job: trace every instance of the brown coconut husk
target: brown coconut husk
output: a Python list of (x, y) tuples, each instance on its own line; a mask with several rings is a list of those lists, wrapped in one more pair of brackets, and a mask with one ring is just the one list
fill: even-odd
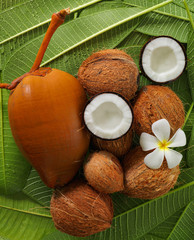
[(106, 151), (98, 151), (100, 152), (95, 152), (89, 155), (89, 156), (85, 165), (84, 166), (84, 173), (85, 177), (90, 185), (94, 188), (100, 192), (108, 193), (112, 193), (124, 190), (123, 170), (119, 161), (114, 155)]
[(77, 179), (60, 189), (56, 189), (52, 195), (51, 204), (51, 214), (56, 228), (61, 231), (74, 236), (83, 237), (91, 235), (104, 230), (110, 227), (112, 222), (113, 214), (113, 206), (112, 201), (109, 195), (102, 193), (100, 193), (90, 187), (83, 179)]
[(132, 99), (134, 97), (138, 87), (138, 80), (139, 72), (137, 67), (132, 58), (122, 50), (114, 49), (108, 49), (106, 50), (102, 50), (98, 52), (94, 53), (83, 62), (79, 69), (78, 74), (78, 79), (90, 97), (103, 92), (113, 92), (117, 93), (121, 95), (128, 100)]
[(123, 161), (124, 177), (124, 182), (125, 186), (124, 193), (131, 197), (135, 198), (148, 199), (153, 199), (162, 195), (168, 192), (172, 188), (173, 188), (177, 181), (180, 171), (179, 166), (172, 169), (168, 168), (166, 160), (165, 159), (162, 165), (159, 169), (151, 169), (147, 167), (144, 163), (144, 158), (149, 152), (142, 151), (141, 147), (136, 147), (128, 153), (125, 157)]
[(131, 128), (126, 134), (119, 138), (115, 140), (104, 140), (94, 136), (92, 136), (92, 147), (97, 150), (103, 150), (107, 151), (111, 153), (120, 159), (129, 151), (132, 144), (133, 135), (133, 131)]
[(152, 85), (149, 85), (142, 88), (138, 96), (133, 108), (134, 116), (134, 125), (136, 133), (139, 135), (143, 132), (152, 134), (151, 125), (156, 121), (163, 118), (167, 120), (171, 127), (171, 134), (173, 135), (178, 129), (182, 127), (184, 123), (185, 117), (184, 107), (182, 102), (176, 94), (168, 87)]

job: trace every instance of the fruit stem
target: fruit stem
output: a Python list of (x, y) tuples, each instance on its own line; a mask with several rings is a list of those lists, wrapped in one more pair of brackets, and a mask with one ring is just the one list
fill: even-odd
[(33, 65), (30, 71), (31, 72), (32, 72), (38, 69), (41, 63), (46, 50), (50, 41), (52, 37), (52, 36), (58, 27), (64, 22), (66, 15), (70, 14), (70, 9), (68, 8), (66, 9), (64, 9), (57, 13), (55, 13), (52, 15), (51, 22), (42, 42)]
[(4, 83), (0, 83), (0, 88), (3, 88), (8, 89), (9, 85), (10, 84)]

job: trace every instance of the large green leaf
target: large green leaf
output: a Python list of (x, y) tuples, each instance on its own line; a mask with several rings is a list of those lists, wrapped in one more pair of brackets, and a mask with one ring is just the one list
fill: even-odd
[(13, 197), (8, 197), (0, 196), (0, 236), (8, 239), (15, 240), (21, 239), (24, 240), (40, 240), (43, 236), (52, 232), (55, 230), (51, 219), (49, 210), (45, 209), (39, 204), (36, 203), (29, 198), (23, 193), (19, 193), (14, 195)]
[(183, 20), (177, 19), (167, 16), (155, 13), (150, 13), (144, 17), (144, 19), (141, 23), (137, 29), (137, 31), (139, 31), (145, 34), (156, 36), (164, 35), (168, 35), (173, 37), (180, 41), (181, 42), (186, 43), (187, 41), (188, 34), (189, 30), (190, 22), (185, 21)]
[(32, 169), (31, 173), (30, 174), (25, 187), (23, 190), (24, 193), (32, 199), (43, 206), (48, 207), (50, 206), (50, 201), (52, 193), (52, 189), (48, 188), (42, 181), (40, 178), (40, 177), (35, 169)]
[[(164, 15), (170, 16), (181, 19), (189, 21), (189, 19), (185, 10), (184, 7), (180, 7), (176, 5), (175, 6), (174, 0), (173, 2), (165, 6), (160, 8), (160, 9), (153, 11)], [(158, 4), (162, 2), (162, 0), (151, 0), (147, 1), (135, 0), (124, 0), (124, 3), (131, 5), (129, 6), (141, 7), (145, 7), (147, 8), (154, 5)]]
[(2, 29), (0, 39), (0, 44), (4, 43), (18, 36), (30, 31), (47, 23), (50, 22), (51, 16), (53, 12), (57, 12), (62, 9), (70, 7), (72, 13), (84, 7), (88, 6), (97, 2), (102, 1), (100, 0), (68, 0), (64, 2), (59, 0), (54, 0), (54, 5), (52, 0), (43, 1), (41, 0), (34, 0), (32, 1), (27, 1), (25, 4), (17, 5), (2, 12), (1, 15), (1, 19)]
[(192, 239), (193, 234), (194, 218), (194, 201), (192, 201), (186, 208), (183, 213), (173, 230), (169, 236), (168, 239), (171, 240), (188, 239)]
[[(175, 3), (171, 3), (164, 6), (145, 16), (143, 16), (141, 23), (138, 29), (141, 32), (150, 35), (158, 36), (161, 35), (168, 35), (178, 39), (182, 42), (187, 42), (187, 38), (189, 26), (190, 25), (188, 16), (185, 9), (174, 4)], [(131, 0), (127, 0), (121, 3), (114, 2), (110, 6), (109, 2), (104, 2), (97, 4), (92, 5), (92, 6), (85, 10), (80, 15), (88, 15), (93, 14), (97, 12), (104, 11), (111, 8), (117, 8), (120, 6), (124, 6), (128, 7), (133, 6), (137, 7), (148, 8), (152, 7), (156, 4), (159, 4), (163, 1), (159, 0), (151, 0), (147, 1), (135, 0), (136, 1)]]
[[(193, 0), (186, 0), (187, 3), (191, 11), (194, 12), (194, 4)], [(174, 0), (175, 4), (180, 5), (178, 6), (184, 7), (184, 5), (183, 0), (175, 0), (175, 2)]]
[(29, 1), (27, 0), (14, 0), (16, 1), (10, 0), (1, 0), (1, 5), (0, 6), (1, 8), (0, 9), (3, 10), (7, 9), (8, 8), (12, 7), (16, 5), (19, 5), (23, 3)]

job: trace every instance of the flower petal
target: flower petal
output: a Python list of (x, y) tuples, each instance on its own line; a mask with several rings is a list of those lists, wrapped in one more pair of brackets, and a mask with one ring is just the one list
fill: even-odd
[(169, 140), (170, 144), (169, 143), (168, 147), (176, 147), (185, 146), (186, 144), (186, 136), (184, 132), (184, 131), (179, 128), (171, 139)]
[(144, 163), (147, 164), (145, 165), (152, 169), (157, 169), (161, 167), (159, 166), (161, 166), (164, 159), (164, 151), (163, 151), (158, 148), (156, 148), (153, 152), (149, 153), (144, 159)]
[(143, 132), (140, 137), (140, 144), (142, 148), (143, 151), (146, 151), (154, 149), (158, 147), (158, 139), (154, 136), (147, 133), (145, 133)]
[(178, 152), (171, 149), (169, 149), (165, 151), (165, 157), (168, 165), (168, 169), (169, 167), (170, 169), (176, 167), (181, 162), (182, 158), (183, 157), (181, 153)]
[(152, 130), (156, 137), (162, 142), (164, 140), (168, 141), (168, 140), (170, 136), (170, 126), (169, 122), (165, 119), (161, 119), (157, 121), (152, 124)]

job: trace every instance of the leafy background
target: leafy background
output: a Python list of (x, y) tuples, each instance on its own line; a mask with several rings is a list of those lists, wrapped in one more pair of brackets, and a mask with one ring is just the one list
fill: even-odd
[[(153, 36), (168, 35), (177, 39), (184, 45), (188, 58), (187, 69), (179, 79), (168, 85), (176, 92), (183, 102), (188, 118), (184, 130), (187, 136), (188, 143), (186, 147), (180, 149), (184, 156), (181, 166), (181, 173), (175, 188), (165, 195), (150, 201), (138, 199), (133, 199), (118, 193), (112, 195), (115, 210), (113, 223), (111, 228), (98, 234), (85, 238), (78, 238), (67, 235), (56, 230), (52, 221), (49, 209), (49, 204), (52, 191), (43, 184), (35, 170), (30, 166), (22, 156), (14, 143), (9, 126), (7, 107), (9, 92), (5, 90), (0, 90), (0, 231), (0, 240), (72, 240), (76, 239), (117, 240), (137, 239), (146, 240), (160, 240), (164, 239), (181, 240), (193, 239), (192, 227), (194, 222), (194, 147), (194, 113), (192, 109), (194, 96), (194, 30), (191, 23), (194, 16), (194, 0), (186, 0), (192, 17), (189, 17), (182, 0), (168, 0), (167, 5), (157, 8), (165, 1), (157, 0), (118, 0), (112, 1), (90, 0), (0, 0), (1, 11), (0, 16), (1, 25), (0, 44), (0, 76), (2, 82), (10, 82), (30, 69), (49, 23), (52, 13), (67, 7), (71, 8), (71, 14), (57, 31), (53, 37), (41, 65), (57, 68), (76, 76), (79, 67), (84, 59), (97, 50), (109, 48), (117, 48), (122, 49), (132, 56), (138, 65), (140, 51), (145, 42)], [(140, 86), (151, 84), (148, 80), (141, 76)]]

